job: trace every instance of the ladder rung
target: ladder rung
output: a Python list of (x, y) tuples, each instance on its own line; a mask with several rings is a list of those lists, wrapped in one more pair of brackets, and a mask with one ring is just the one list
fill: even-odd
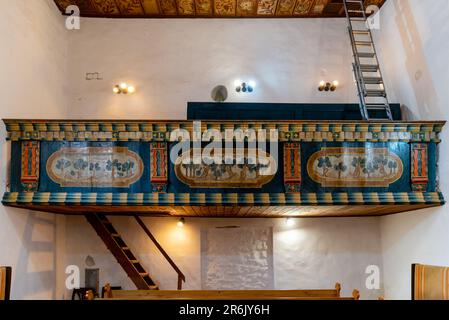
[(353, 28), (352, 33), (357, 34), (368, 34), (371, 33), (367, 30), (354, 30)]
[(117, 233), (111, 233), (111, 236), (114, 237), (119, 237), (121, 236)]
[(363, 77), (363, 80), (365, 84), (381, 84), (383, 83), (383, 79), (380, 77)]
[(366, 105), (366, 109), (369, 110), (385, 110), (389, 107), (386, 105)]
[(348, 10), (348, 13), (355, 13), (363, 15), (364, 11), (360, 10)]
[(355, 44), (359, 46), (373, 46), (373, 43), (370, 41), (355, 41)]
[(137, 260), (131, 260), (129, 261), (133, 264), (137, 264), (140, 262)]
[(158, 290), (159, 289), (158, 286), (154, 285), (150, 285), (152, 286), (149, 286), (149, 290)]
[(120, 248), (124, 251), (128, 251), (131, 249), (128, 247), (122, 247)]
[(149, 273), (145, 272), (146, 273), (139, 273), (139, 275), (143, 278), (149, 276)]
[(363, 2), (361, 1), (347, 1), (343, 0), (347, 3), (356, 3), (360, 5), (362, 8), (363, 6)]
[(379, 66), (377, 65), (367, 65), (363, 64), (359, 66), (361, 67), (360, 68), (362, 72), (377, 72), (379, 70)]
[(373, 52), (357, 52), (357, 56), (363, 58), (374, 58), (376, 54)]
[(368, 97), (385, 97), (386, 95), (385, 91), (381, 90), (366, 90), (365, 92), (365, 96)]

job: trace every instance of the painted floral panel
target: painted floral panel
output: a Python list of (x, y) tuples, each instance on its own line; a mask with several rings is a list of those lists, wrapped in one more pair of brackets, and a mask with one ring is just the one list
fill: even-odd
[(291, 15), (295, 5), (296, 1), (294, 0), (279, 0), (278, 6), (277, 9), (277, 15), (280, 16), (286, 16)]
[(180, 15), (194, 15), (195, 13), (195, 7), (194, 0), (179, 0), (177, 1), (178, 5), (178, 11)]
[(276, 8), (277, 0), (258, 0), (258, 3), (257, 14), (262, 15), (274, 15)]
[(235, 5), (236, 7), (236, 0), (216, 0), (215, 3), (215, 14), (218, 16), (231, 16), (235, 15), (236, 10)]
[(397, 155), (386, 148), (324, 148), (313, 154), (309, 159), (307, 165), (307, 172), (311, 179), (325, 187), (387, 187), (401, 178), (403, 173), (403, 164), (401, 160)]
[(195, 4), (196, 12), (197, 15), (211, 15), (212, 13), (212, 6), (210, 0), (195, 0)]
[(298, 0), (295, 8), (294, 13), (296, 15), (307, 15), (309, 12), (312, 6), (313, 2), (312, 0)]
[(179, 157), (175, 163), (175, 173), (178, 179), (182, 182), (193, 188), (260, 188), (271, 181), (275, 175), (270, 173), (276, 172), (276, 160), (269, 154), (259, 150), (259, 152), (263, 152), (262, 158), (259, 156), (259, 161), (247, 155), (243, 157), (240, 161), (236, 161), (235, 157), (233, 161), (227, 161), (223, 158), (222, 162), (213, 161), (213, 158), (204, 157), (200, 164), (194, 163), (193, 157), (190, 157), (190, 151), (184, 153)]
[(63, 148), (52, 154), (47, 161), (46, 166), (47, 173), (50, 179), (62, 187), (128, 187), (139, 180), (143, 173), (144, 166), (142, 160), (139, 155), (125, 147), (87, 147), (85, 148)]

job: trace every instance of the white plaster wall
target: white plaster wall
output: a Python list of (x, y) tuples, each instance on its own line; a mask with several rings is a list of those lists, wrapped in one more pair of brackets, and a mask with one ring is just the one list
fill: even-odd
[[(215, 85), (224, 84), (230, 89), (229, 101), (266, 102), (356, 102), (351, 71), (351, 56), (343, 20), (325, 19), (251, 20), (127, 20), (83, 19), (80, 31), (67, 31), (52, 1), (15, 0), (3, 6), (0, 15), (0, 31), (7, 50), (0, 50), (0, 94), (6, 99), (1, 105), (1, 117), (36, 118), (126, 118), (185, 119), (187, 101), (210, 101), (210, 91)], [(174, 219), (146, 218), (147, 223), (156, 236), (185, 273), (188, 280), (184, 288), (201, 289), (200, 233), (203, 229), (222, 225), (265, 226), (274, 228), (274, 257), (275, 289), (330, 288), (339, 280), (344, 284), (343, 294), (349, 295), (354, 287), (360, 289), (364, 298), (375, 298), (381, 291), (367, 291), (364, 286), (366, 265), (374, 264), (382, 267), (378, 219), (332, 219), (298, 220), (295, 227), (286, 230), (283, 220), (190, 219), (184, 229), (176, 228)], [(13, 298), (67, 298), (64, 269), (68, 264), (75, 264), (84, 269), (86, 255), (92, 255), (101, 271), (100, 284), (107, 282), (132, 290), (132, 284), (93, 230), (82, 217), (54, 217), (0, 207), (0, 243), (9, 245), (0, 246), (0, 264), (12, 265), (14, 270)], [(111, 219), (163, 289), (176, 288), (176, 276), (131, 218)], [(258, 85), (254, 94), (240, 96), (233, 92), (233, 81), (237, 78), (256, 81)], [(137, 94), (130, 96), (112, 95), (112, 86), (120, 81), (126, 81), (137, 85)], [(341, 81), (341, 88), (333, 94), (320, 93), (315, 89), (320, 79)], [(2, 137), (2, 148), (1, 189), (6, 185), (7, 145)], [(85, 81), (85, 72), (101, 72), (102, 81)]]
[[(0, 56), (0, 118), (66, 118), (67, 96), (65, 92), (65, 85), (67, 73), (67, 45), (63, 21), (51, 0), (32, 1), (28, 0), (0, 0), (0, 37), (1, 41)], [(41, 214), (0, 206), (0, 265), (13, 266), (13, 275), (11, 297), (15, 299), (49, 299), (57, 297), (56, 288), (56, 271), (58, 262), (56, 258), (57, 246), (56, 219), (53, 215)], [(4, 193), (7, 182), (8, 144), (5, 140), (5, 128), (1, 123), (0, 134), (0, 194)]]
[(274, 285), (273, 258), (273, 233), (272, 228), (263, 227), (233, 227), (231, 228), (208, 228), (203, 230), (201, 235), (202, 285), (202, 290), (257, 290), (272, 289)]
[[(186, 102), (191, 101), (211, 101), (210, 92), (217, 85), (228, 86), (229, 102), (357, 102), (351, 67), (351, 50), (343, 19), (203, 19), (137, 20), (83, 19), (80, 30), (71, 33), (70, 52), (71, 76), (71, 92), (70, 115), (75, 118), (123, 118), (186, 119)], [(251, 94), (236, 94), (233, 83), (235, 79), (256, 81), (258, 88)], [(112, 86), (122, 81), (133, 83), (137, 88), (137, 93), (130, 96), (112, 94)], [(340, 81), (342, 87), (334, 93), (320, 93), (317, 89), (320, 79)], [(102, 81), (85, 81), (85, 72), (101, 72)]]
[[(420, 0), (389, 0), (381, 10), (381, 28), (376, 34), (377, 48), (382, 57), (381, 62), (386, 80), (386, 87), (391, 97), (403, 103), (409, 119), (436, 120), (449, 120), (449, 114), (449, 91), (447, 87), (449, 80), (449, 45), (447, 41), (449, 37), (449, 2), (445, 0), (424, 1)], [(385, 293), (387, 299), (411, 299), (411, 263), (419, 263), (449, 266), (449, 219), (447, 206), (396, 215), (381, 218), (381, 232), (384, 272)], [(447, 197), (449, 193), (449, 168), (446, 164), (449, 160), (449, 137), (447, 127), (442, 134), (443, 141), (440, 147), (440, 178), (441, 190)]]
[[(184, 285), (185, 289), (201, 289), (201, 232), (217, 227), (232, 226), (265, 228), (273, 227), (274, 289), (333, 288), (337, 281), (343, 284), (343, 295), (350, 296), (354, 288), (360, 289), (362, 299), (375, 299), (382, 294), (382, 290), (367, 290), (365, 286), (366, 275), (365, 270), (368, 265), (378, 265), (382, 271), (382, 257), (380, 243), (379, 218), (307, 219), (295, 219), (294, 226), (286, 226), (284, 219), (217, 219), (195, 218), (187, 219), (184, 228), (176, 227), (177, 218), (142, 218), (147, 226), (186, 276), (187, 281)], [(82, 269), (86, 268), (85, 261), (87, 255), (91, 255), (100, 269), (100, 285), (109, 282), (113, 285), (119, 285), (126, 289), (134, 289), (133, 285), (92, 228), (85, 221), (83, 217), (69, 216), (67, 220), (67, 254), (66, 263), (77, 265)], [(175, 289), (177, 278), (176, 274), (133, 219), (129, 217), (114, 217), (110, 219), (118, 231), (162, 289)], [(237, 239), (230, 237), (227, 241), (231, 243)], [(82, 271), (82, 284), (85, 276)]]
[[(122, 118), (185, 119), (187, 101), (210, 101), (210, 91), (215, 85), (224, 84), (230, 89), (229, 101), (260, 102), (357, 102), (351, 68), (352, 58), (345, 27), (345, 21), (341, 19), (235, 20), (128, 20), (82, 19), (81, 30), (70, 33), (70, 118)], [(187, 276), (186, 289), (201, 289), (201, 231), (218, 226), (233, 225), (274, 228), (273, 254), (275, 283), (276, 289), (321, 288), (332, 288), (337, 280), (343, 283), (345, 295), (350, 295), (354, 288), (360, 289), (364, 299), (377, 298), (383, 290), (369, 291), (365, 289), (365, 267), (373, 263), (382, 269), (378, 219), (331, 219), (299, 220), (294, 228), (285, 228), (284, 220), (256, 219), (190, 219), (183, 229), (177, 228), (175, 218), (145, 218), (145, 222)], [(110, 282), (132, 290), (133, 285), (93, 230), (81, 217), (67, 217), (66, 232), (66, 263), (78, 265), (84, 270), (86, 255), (91, 254), (101, 271), (100, 283)], [(176, 288), (176, 275), (132, 219), (118, 217), (111, 219), (163, 290)], [(257, 81), (256, 91), (249, 95), (238, 95), (232, 90), (235, 78)], [(130, 96), (112, 94), (112, 85), (124, 81), (137, 85), (137, 93)], [(317, 84), (321, 80), (340, 80), (341, 88), (332, 94), (325, 94), (317, 92)], [(85, 72), (100, 72), (103, 81), (85, 81)]]

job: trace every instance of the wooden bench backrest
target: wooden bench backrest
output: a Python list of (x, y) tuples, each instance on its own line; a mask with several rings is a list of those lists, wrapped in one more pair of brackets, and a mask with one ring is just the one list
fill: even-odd
[(306, 300), (310, 299), (317, 300), (335, 300), (339, 299), (346, 300), (354, 300), (359, 298), (358, 291), (355, 290), (352, 298), (340, 298), (341, 285), (337, 283), (335, 289), (301, 290), (109, 290), (107, 285), (105, 291), (105, 298), (113, 299), (134, 300), (160, 300), (158, 299), (199, 300), (273, 300), (277, 299), (288, 300)]
[(412, 300), (449, 300), (449, 267), (424, 265), (418, 264), (412, 264)]
[(11, 268), (9, 267), (0, 267), (0, 300), (9, 300), (10, 296), (11, 276)]

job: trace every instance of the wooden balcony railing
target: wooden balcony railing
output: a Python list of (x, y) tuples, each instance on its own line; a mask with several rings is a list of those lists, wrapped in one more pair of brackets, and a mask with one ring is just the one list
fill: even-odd
[(134, 217), (138, 223), (160, 252), (165, 258), (171, 266), (176, 272), (178, 276), (177, 287), (178, 290), (182, 290), (182, 282), (186, 282), (185, 276), (179, 268), (159, 243), (157, 240), (146, 226), (145, 224), (139, 216), (135, 215), (134, 216)]

